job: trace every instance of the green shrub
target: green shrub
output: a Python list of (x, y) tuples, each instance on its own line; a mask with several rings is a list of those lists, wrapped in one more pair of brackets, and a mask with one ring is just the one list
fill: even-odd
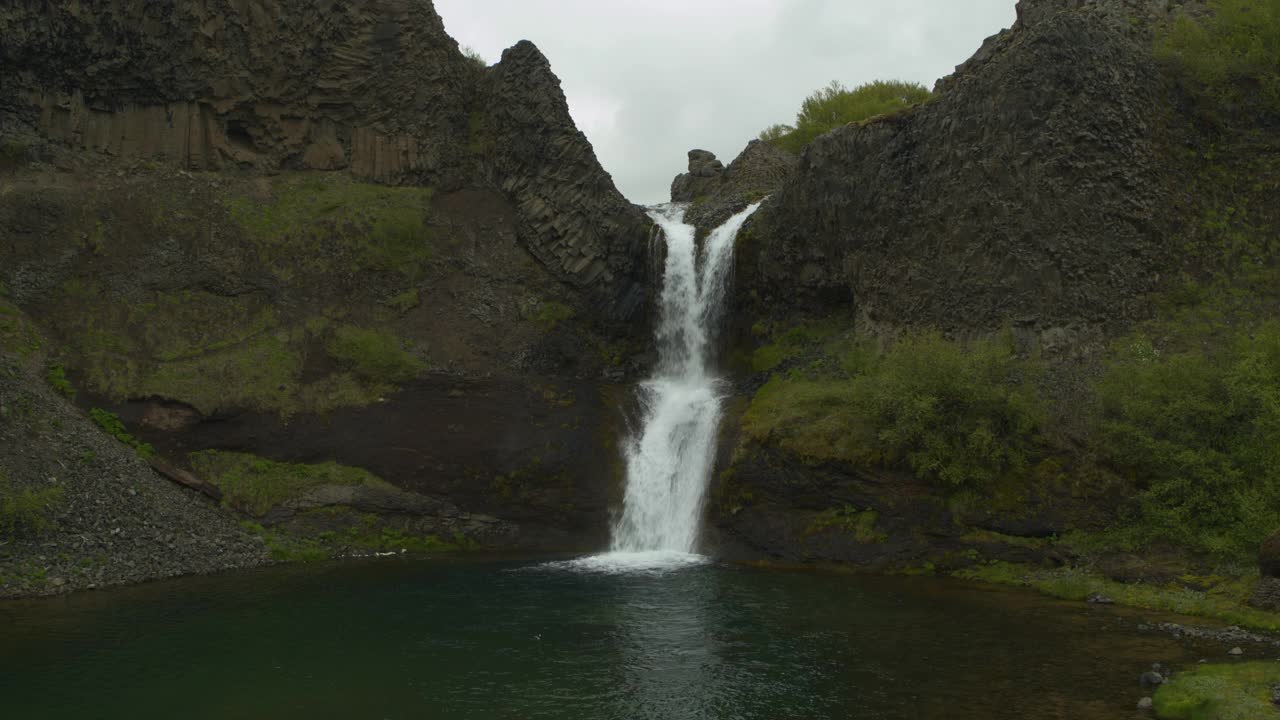
[(460, 46), (460, 50), (465, 58), (477, 69), (483, 70), (487, 68), (488, 63), (480, 53), (474, 48), (468, 45)]
[(874, 81), (850, 90), (837, 81), (832, 81), (828, 86), (816, 91), (804, 100), (794, 126), (774, 125), (761, 132), (760, 139), (790, 152), (797, 153), (814, 138), (839, 126), (894, 112), (925, 101), (931, 96), (930, 91), (918, 83), (895, 81)]
[(51, 387), (69, 399), (74, 400), (76, 396), (76, 391), (69, 380), (66, 376), (64, 368), (59, 365), (49, 366), (46, 376), (46, 378)]
[(1201, 19), (1183, 12), (1158, 40), (1157, 54), (1183, 70), (1197, 89), (1213, 101), (1255, 106), (1273, 113), (1280, 112), (1280, 0), (1209, 0), (1210, 14)]
[(400, 339), (385, 331), (345, 325), (336, 328), (326, 344), (327, 353), (345, 368), (359, 376), (371, 381), (398, 384), (412, 380), (426, 367), (423, 362), (405, 350)]
[(125, 426), (116, 414), (100, 408), (92, 408), (89, 414), (95, 423), (108, 434), (125, 444), (131, 447), (143, 458), (149, 458), (155, 455), (155, 451), (152, 445), (141, 441), (128, 432)]
[(1250, 556), (1265, 537), (1280, 527), (1280, 323), (1273, 322), (1250, 332), (1242, 331), (1202, 346), (1162, 351), (1141, 335), (1120, 344), (1097, 386), (1099, 403), (1096, 444), (1105, 463), (1139, 485), (1138, 514), (1125, 529), (1135, 544), (1165, 540), (1222, 556)]
[(1016, 356), (1008, 339), (975, 341), (965, 345), (947, 340), (935, 331), (903, 337), (881, 358), (859, 346), (844, 354), (846, 378), (773, 377), (755, 396), (743, 419), (744, 430), (755, 439), (770, 438), (789, 450), (812, 460), (837, 459), (864, 465), (881, 463), (911, 470), (918, 476), (952, 489), (968, 488), (983, 490), (1026, 471), (1039, 445), (1039, 431), (1047, 410), (1035, 384), (1040, 371), (1038, 364)]
[(12, 485), (4, 475), (0, 472), (0, 539), (7, 539), (27, 535), (35, 535), (45, 530), (49, 525), (48, 510), (62, 501), (64, 494), (62, 488), (50, 488), (38, 491), (27, 488), (19, 489)]

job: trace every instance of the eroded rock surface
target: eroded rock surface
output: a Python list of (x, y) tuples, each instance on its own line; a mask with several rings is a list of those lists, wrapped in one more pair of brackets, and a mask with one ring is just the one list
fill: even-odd
[(345, 170), (361, 180), (453, 190), (481, 185), (503, 190), (520, 215), (520, 240), (562, 280), (587, 291), (593, 300), (583, 306), (608, 321), (633, 320), (643, 305), (643, 255), (646, 221), (641, 211), (624, 200), (570, 119), (564, 96), (545, 58), (527, 41), (517, 45), (493, 68), (483, 68), (462, 54), (428, 1), (354, 2), (332, 7), (299, 0), (154, 3), (123, 0), (101, 6), (77, 3), (23, 4), (0, 10), (0, 129), (66, 147), (168, 163), (190, 169)]
[(804, 150), (796, 173), (752, 219), (752, 241), (738, 259), (739, 292), (757, 294), (766, 306), (838, 310), (855, 315), (866, 329), (892, 332), (898, 328), (933, 326), (949, 331), (993, 331), (1008, 322), (1039, 338), (1047, 350), (1086, 346), (1143, 314), (1143, 295), (1156, 287), (1165, 254), (1167, 189), (1155, 143), (1162, 87), (1152, 54), (1148, 26), (1114, 22), (1113, 3), (1045, 2), (1022, 4), (1022, 19), (1015, 28), (992, 39), (922, 106), (878, 120), (840, 128), (816, 139)]

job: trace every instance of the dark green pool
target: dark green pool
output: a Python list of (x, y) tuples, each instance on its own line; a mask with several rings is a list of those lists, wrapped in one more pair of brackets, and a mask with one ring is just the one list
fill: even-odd
[(1194, 662), (1191, 651), (1165, 636), (1137, 631), (1138, 616), (1115, 608), (1095, 607), (923, 578), (871, 578), (763, 571), (715, 565), (694, 566), (662, 574), (600, 574), (522, 562), (474, 559), (392, 560), (269, 570), (168, 582), (49, 600), (0, 603), (0, 708), (6, 718), (739, 718), (1129, 719), (1140, 692), (1135, 679), (1151, 662)]

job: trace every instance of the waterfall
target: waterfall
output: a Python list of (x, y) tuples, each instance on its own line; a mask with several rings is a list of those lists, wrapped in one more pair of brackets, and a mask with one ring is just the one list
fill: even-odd
[(683, 222), (684, 206), (666, 205), (648, 211), (663, 233), (667, 245), (659, 318), (655, 333), (659, 359), (654, 376), (638, 385), (643, 418), (637, 433), (625, 443), (626, 489), (624, 509), (613, 530), (612, 550), (616, 553), (693, 553), (696, 549), (704, 499), (713, 463), (722, 408), (723, 383), (711, 366), (713, 344), (721, 319), (734, 242), (739, 229), (758, 206), (758, 202), (733, 216), (709, 235), (699, 253), (694, 228)]

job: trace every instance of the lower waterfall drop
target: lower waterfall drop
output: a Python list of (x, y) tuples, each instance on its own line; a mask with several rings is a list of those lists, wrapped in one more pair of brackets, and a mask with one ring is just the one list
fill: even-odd
[(661, 229), (667, 244), (659, 320), (654, 334), (660, 358), (653, 376), (638, 386), (643, 415), (638, 435), (628, 439), (625, 447), (626, 483), (624, 511), (613, 529), (612, 552), (649, 555), (688, 556), (696, 550), (704, 499), (713, 463), (722, 408), (723, 383), (710, 366), (712, 345), (722, 317), (734, 242), (740, 227), (759, 206), (757, 202), (728, 219), (707, 237), (700, 254), (693, 227), (683, 222), (685, 207), (670, 205), (653, 208), (648, 212)]

